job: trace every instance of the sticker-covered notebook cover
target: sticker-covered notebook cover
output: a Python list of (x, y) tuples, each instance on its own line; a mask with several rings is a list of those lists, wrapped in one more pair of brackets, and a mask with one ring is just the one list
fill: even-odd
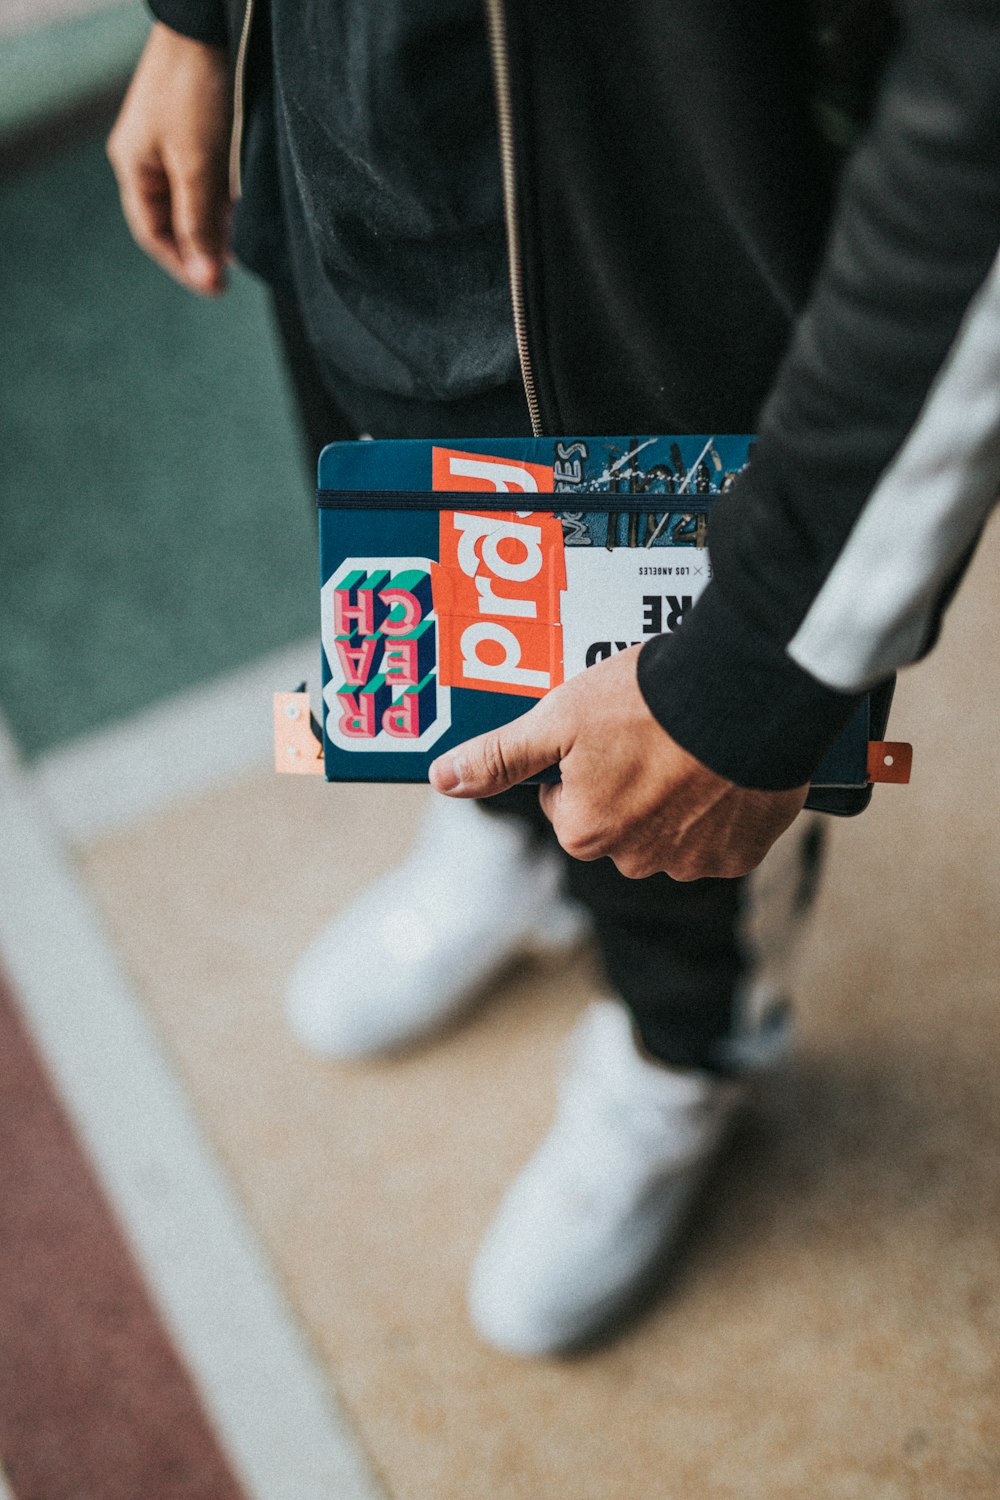
[[(751, 436), (688, 436), (510, 439), (463, 442), (387, 441), (332, 444), (322, 452), (319, 467), (323, 721), (326, 777), (331, 780), (425, 781), (430, 762), (446, 749), (520, 715), (552, 687), (610, 654), (679, 627), (712, 575), (706, 540), (711, 505), (750, 461)], [(867, 783), (868, 702), (819, 767), (814, 786), (862, 787)]]

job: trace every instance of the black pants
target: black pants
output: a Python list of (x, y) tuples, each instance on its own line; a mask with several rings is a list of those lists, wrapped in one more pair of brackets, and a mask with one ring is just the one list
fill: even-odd
[[(565, 864), (566, 889), (590, 911), (609, 986), (631, 1009), (647, 1049), (675, 1065), (724, 1068), (725, 1042), (734, 1025), (734, 1000), (755, 964), (746, 936), (745, 908), (750, 896), (748, 881), (706, 879), (682, 884), (661, 873), (636, 882), (621, 875), (609, 858), (580, 863), (561, 851), (533, 788), (519, 787), (481, 803), (496, 815), (519, 816), (531, 825), (537, 839), (557, 849)], [(296, 308), (281, 302), (276, 305), (278, 325), (302, 420), (311, 476), (320, 450), (329, 441), (354, 439), (363, 433), (376, 438), (464, 439), (532, 435), (520, 382), (463, 402), (425, 403), (364, 391), (343, 380), (331, 391), (313, 359)], [(791, 905), (801, 907), (812, 884), (815, 851), (805, 851), (801, 894)]]

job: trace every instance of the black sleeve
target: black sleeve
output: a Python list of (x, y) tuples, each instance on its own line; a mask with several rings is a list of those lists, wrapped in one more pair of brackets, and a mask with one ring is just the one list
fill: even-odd
[(995, 0), (903, 0), (897, 45), (883, 79), (874, 118), (845, 173), (826, 257), (761, 419), (753, 463), (729, 497), (718, 504), (709, 534), (714, 579), (679, 633), (651, 641), (640, 655), (639, 682), (651, 710), (674, 738), (705, 764), (741, 785), (776, 789), (806, 782), (863, 691), (930, 648), (942, 608), (1000, 490), (1000, 13)]
[(148, 0), (150, 10), (155, 18), (173, 30), (192, 39), (215, 45), (226, 46), (229, 41), (224, 3), (220, 0)]

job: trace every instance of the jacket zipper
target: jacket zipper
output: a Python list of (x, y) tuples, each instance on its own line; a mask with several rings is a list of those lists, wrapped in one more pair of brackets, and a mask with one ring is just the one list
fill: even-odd
[[(486, 0), (487, 29), (495, 84), (508, 263), (515, 336), (521, 373), (533, 435), (543, 436), (541, 417), (528, 341), (516, 190), (516, 179), (508, 55), (506, 43), (503, 0)], [(245, 75), (249, 40), (255, 0), (246, 1), (234, 72), (233, 97), (233, 117), (229, 161), (229, 191), (234, 203), (242, 196), (241, 160), (245, 113)]]
[(230, 197), (233, 202), (238, 201), (242, 194), (241, 161), (245, 114), (245, 77), (249, 40), (255, 0), (246, 0), (242, 26), (234, 70), (233, 93), (233, 118), (229, 158), (229, 187)]
[(504, 0), (485, 0), (487, 27), (495, 87), (509, 274), (515, 335), (522, 378), (534, 437), (544, 436), (528, 342), (522, 259), (521, 255), (511, 98), (509, 60), (505, 29)]

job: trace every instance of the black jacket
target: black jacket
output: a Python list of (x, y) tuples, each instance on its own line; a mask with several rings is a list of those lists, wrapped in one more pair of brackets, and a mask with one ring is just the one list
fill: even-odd
[[(988, 0), (618, 0), (532, 5), (525, 0), (488, 0), (505, 163), (516, 320), (526, 387), (539, 432), (758, 431), (751, 469), (717, 508), (709, 532), (715, 578), (680, 632), (648, 642), (640, 657), (640, 683), (653, 712), (684, 747), (739, 784), (779, 788), (806, 780), (863, 690), (925, 652), (1000, 486), (1000, 10)], [(267, 192), (266, 27), (250, 38), (243, 236), (252, 261), (276, 223)], [(236, 46), (244, 23), (218, 0), (153, 0), (156, 15), (183, 33)]]

